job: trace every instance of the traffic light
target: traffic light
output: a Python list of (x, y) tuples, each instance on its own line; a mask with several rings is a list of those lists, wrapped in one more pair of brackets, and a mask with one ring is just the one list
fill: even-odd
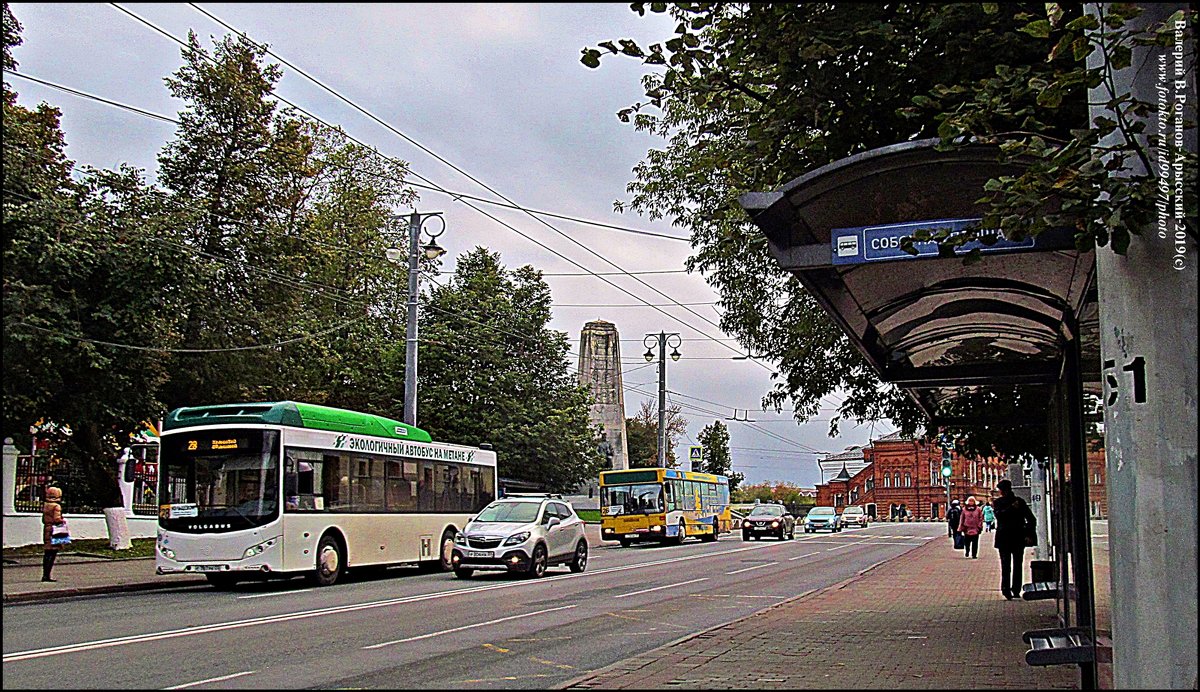
[(944, 478), (948, 478), (952, 475), (951, 458), (950, 450), (946, 449), (943, 449), (942, 456), (942, 464), (941, 473)]

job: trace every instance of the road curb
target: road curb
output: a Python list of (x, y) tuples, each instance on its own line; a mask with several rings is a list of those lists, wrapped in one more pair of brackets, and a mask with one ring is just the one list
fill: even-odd
[[(645, 654), (657, 654), (669, 648), (703, 635), (755, 617), (766, 612), (812, 597), (816, 597), (826, 592), (842, 589), (859, 580), (865, 575), (883, 564), (898, 558), (891, 558), (878, 561), (848, 578), (834, 584), (806, 591), (774, 604), (765, 607), (748, 614), (698, 632), (683, 636), (653, 649)], [(567, 689), (593, 678), (604, 674), (622, 665), (625, 661), (620, 661), (602, 668), (583, 674), (551, 688), (552, 689)], [(912, 549), (898, 557), (904, 557), (921, 550), (934, 543), (934, 541), (928, 541), (923, 545)]]
[(207, 579), (188, 579), (161, 583), (153, 582), (59, 589), (41, 592), (28, 592), (3, 595), (3, 605), (37, 603), (55, 600), (112, 593), (148, 591), (203, 585), (207, 584)]

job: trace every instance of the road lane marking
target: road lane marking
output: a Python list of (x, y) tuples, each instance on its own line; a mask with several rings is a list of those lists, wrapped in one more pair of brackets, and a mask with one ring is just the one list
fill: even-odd
[(752, 595), (711, 594), (690, 594), (691, 597), (712, 600), (745, 599), (751, 599), (756, 598), (760, 599), (783, 600), (791, 597), (788, 596)]
[(454, 681), (455, 684), (469, 684), (494, 682), (513, 681), (531, 678), (558, 677), (567, 673), (558, 673), (556, 674), (529, 674), (521, 676), (505, 676), (492, 678), (474, 679), (462, 680)]
[(770, 562), (741, 569), (724, 573), (727, 575), (732, 575), (752, 570), (774, 565), (778, 564), (778, 562)]
[(509, 653), (510, 649), (496, 646), (490, 643), (484, 643), (483, 647), (502, 653)]
[(788, 559), (788, 561), (792, 561), (813, 555), (819, 554), (819, 551), (815, 552), (808, 553), (794, 557)]
[(238, 673), (192, 682), (170, 687), (162, 688), (166, 690), (177, 690), (204, 684), (228, 680), (252, 674), (256, 671), (247, 671)]
[(545, 613), (575, 608), (577, 605), (569, 605), (506, 617), (426, 634), (362, 647), (364, 649), (376, 649), (396, 644), (420, 640), (498, 623), (521, 618), (534, 616)]
[(535, 657), (530, 655), (528, 659), (541, 664), (559, 668), (562, 669), (574, 670), (574, 667), (566, 664), (561, 664), (551, 661)]
[[(862, 541), (847, 543), (842, 544), (835, 547), (826, 549), (827, 552), (855, 545), (859, 545), (867, 542), (868, 539)], [(893, 544), (886, 544), (889, 545), (895, 545)]]
[(649, 624), (680, 629), (688, 629), (688, 627), (671, 623), (667, 623), (642, 619), (619, 614), (614, 612), (607, 612), (603, 614), (614, 617)]
[(615, 598), (623, 598), (651, 592), (669, 588), (682, 586), (707, 580), (709, 578), (700, 578), (675, 584), (670, 584), (615, 596)]
[(339, 606), (207, 625), (201, 625), (153, 633), (120, 637), (4, 654), (1, 660), (6, 663), (65, 654), (209, 633), (295, 620), (346, 613), (500, 589), (535, 585), (563, 579), (573, 579), (679, 562), (769, 548), (787, 543), (782, 542), (748, 546), (719, 552), (703, 553), (576, 573), (551, 576), (536, 581), (524, 580), (484, 586), (452, 589), (444, 591), (343, 606)]
[(240, 596), (236, 597), (239, 599), (248, 599), (292, 594), (309, 592), (315, 590), (311, 588), (306, 589), (294, 590), (288, 590), (265, 593)]

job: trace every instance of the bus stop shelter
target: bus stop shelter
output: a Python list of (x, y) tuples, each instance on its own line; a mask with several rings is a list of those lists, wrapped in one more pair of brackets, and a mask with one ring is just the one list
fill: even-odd
[(1020, 162), (999, 163), (996, 148), (977, 144), (939, 152), (936, 138), (883, 147), (839, 160), (795, 179), (775, 191), (745, 194), (738, 200), (766, 236), (770, 253), (784, 270), (794, 274), (850, 340), (883, 381), (900, 387), (927, 416), (932, 427), (979, 427), (1020, 431), (1043, 439), (1051, 550), (1056, 568), (1049, 581), (1026, 586), (1025, 598), (1056, 598), (1060, 623), (1056, 630), (1027, 633), (1030, 665), (1074, 664), (1080, 667), (1081, 687), (1095, 688), (1097, 648), (1085, 442), (1084, 390), (1099, 394), (1101, 376), (1094, 252), (1076, 250), (1070, 231), (1052, 230), (1018, 243), (1002, 238), (980, 247), (981, 260), (966, 264), (962, 255), (940, 253), (935, 243), (917, 244), (915, 257), (901, 248), (901, 239), (920, 229), (960, 229), (978, 221), (984, 213), (977, 201), (987, 179), (1020, 173)]

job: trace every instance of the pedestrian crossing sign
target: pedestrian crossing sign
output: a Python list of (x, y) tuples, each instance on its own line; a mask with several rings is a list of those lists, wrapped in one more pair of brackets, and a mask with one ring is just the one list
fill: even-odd
[(703, 446), (696, 445), (694, 446), (690, 446), (689, 451), (690, 469), (693, 471), (700, 471), (701, 469), (704, 456), (703, 453)]

